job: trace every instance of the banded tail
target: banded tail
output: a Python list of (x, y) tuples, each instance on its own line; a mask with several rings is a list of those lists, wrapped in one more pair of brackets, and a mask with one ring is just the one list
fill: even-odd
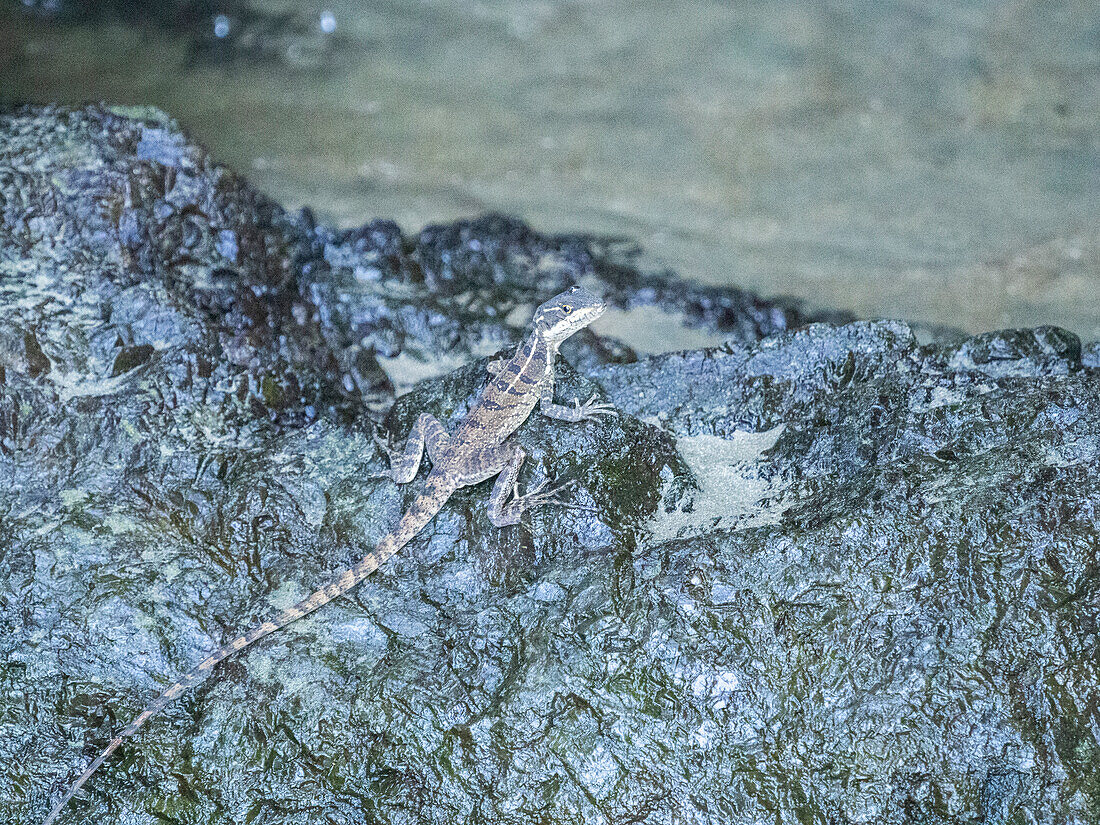
[(417, 496), (395, 529), (380, 540), (375, 549), (337, 578), (308, 597), (223, 646), (166, 690), (111, 741), (105, 749), (85, 770), (50, 812), (43, 825), (52, 825), (68, 802), (126, 738), (136, 733), (145, 722), (182, 694), (188, 688), (205, 678), (217, 664), (262, 638), (313, 612), (334, 599), (348, 592), (400, 550), (425, 527), (439, 511), (458, 485), (433, 472), (428, 478), (424, 492)]

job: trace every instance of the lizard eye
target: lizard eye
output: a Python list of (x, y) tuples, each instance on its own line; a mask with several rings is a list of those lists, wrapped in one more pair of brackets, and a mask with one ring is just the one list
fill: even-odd
[(571, 313), (573, 308), (571, 305), (566, 304), (561, 307), (563, 313), (567, 315)]

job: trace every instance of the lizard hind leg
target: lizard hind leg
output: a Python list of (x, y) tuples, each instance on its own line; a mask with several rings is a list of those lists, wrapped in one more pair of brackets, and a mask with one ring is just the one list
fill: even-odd
[(572, 485), (572, 481), (546, 491), (547, 482), (542, 483), (521, 497), (518, 492), (518, 474), (527, 455), (520, 445), (512, 445), (506, 456), (506, 464), (495, 482), (491, 493), (487, 512), (491, 522), (498, 528), (518, 523), (527, 510), (557, 501), (557, 495)]
[(388, 456), (391, 468), (383, 474), (399, 484), (411, 482), (415, 477), (419, 469), (425, 449), (433, 462), (441, 449), (447, 445), (449, 437), (441, 423), (432, 415), (423, 412), (417, 419), (407, 439), (404, 450), (400, 452), (391, 449), (377, 434), (372, 437)]

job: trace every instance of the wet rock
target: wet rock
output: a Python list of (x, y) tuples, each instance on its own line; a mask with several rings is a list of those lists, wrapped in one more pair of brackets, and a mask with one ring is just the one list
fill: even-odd
[(1082, 365), (1093, 369), (1100, 368), (1100, 342), (1094, 342), (1083, 348), (1081, 359)]
[[(400, 439), (422, 410), (453, 421), (484, 382), (489, 355), (519, 339), (527, 307), (579, 279), (623, 306), (652, 300), (730, 334), (723, 347), (644, 357), (594, 335), (579, 336), (559, 363), (558, 398), (604, 396), (622, 415), (573, 426), (535, 416), (516, 434), (530, 456), (520, 484), (573, 481), (562, 502), (501, 531), (487, 522), (484, 485), (461, 491), (408, 549), (346, 597), (226, 664), (119, 750), (71, 805), (66, 821), (248, 823), (468, 822), (1090, 822), (1100, 817), (1094, 715), (1098, 691), (1097, 480), (1100, 374), (1073, 334), (1049, 327), (935, 341), (900, 322), (817, 323), (800, 308), (632, 270), (629, 250), (591, 238), (544, 235), (495, 215), (407, 235), (385, 221), (342, 232), (280, 209), (209, 158), (156, 111), (27, 109), (0, 117), (0, 603), (0, 822), (35, 823), (93, 756), (171, 680), (242, 629), (300, 598), (371, 548), (416, 492), (380, 477), (384, 461), (370, 437), (384, 408), (383, 431)], [(394, 384), (414, 384), (416, 361), (455, 363), (394, 401)]]
[(1029, 369), (1036, 375), (1052, 372), (1069, 371), (1081, 366), (1082, 344), (1074, 333), (1054, 327), (1038, 327), (1033, 329), (1005, 330), (979, 335), (960, 344), (951, 354), (951, 366), (960, 370), (978, 370), (994, 376), (1009, 375)]
[[(676, 644), (676, 666), (667, 670), (678, 701), (674, 711), (705, 753), (691, 779), (708, 809), (737, 812), (723, 821), (747, 821), (767, 815), (881, 822), (995, 820), (1092, 821), (1100, 799), (1080, 790), (1096, 783), (1095, 763), (1056, 743), (1065, 735), (1090, 754), (1095, 739), (1081, 727), (1100, 682), (1097, 661), (1095, 562), (1099, 398), (1096, 374), (1079, 369), (1075, 335), (1051, 328), (976, 336), (957, 348), (919, 345), (903, 324), (876, 323), (812, 327), (747, 348), (673, 354), (593, 373), (619, 408), (655, 421), (680, 438), (680, 449), (715, 436), (760, 452), (730, 480), (718, 458), (706, 456), (694, 468), (703, 494), (695, 494), (690, 510), (716, 516), (705, 525), (684, 514), (656, 522), (675, 538), (638, 561), (658, 610), (669, 619), (662, 639)], [(736, 486), (758, 490), (758, 499), (746, 508)], [(754, 444), (751, 432), (770, 429), (772, 438)]]

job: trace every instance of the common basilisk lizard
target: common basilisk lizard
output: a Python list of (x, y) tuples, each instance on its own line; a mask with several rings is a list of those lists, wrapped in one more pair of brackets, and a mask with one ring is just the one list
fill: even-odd
[(571, 406), (553, 403), (554, 364), (559, 344), (603, 314), (606, 305), (583, 288), (575, 286), (540, 305), (533, 316), (531, 333), (510, 359), (489, 363), (490, 382), (451, 436), (431, 414), (420, 414), (412, 429), (403, 452), (397, 454), (376, 437), (390, 459), (389, 477), (398, 483), (409, 483), (416, 477), (425, 449), (433, 465), (423, 488), (394, 529), (382, 538), (371, 553), (313, 594), (223, 646), (165, 690), (107, 745), (105, 749), (85, 770), (50, 812), (43, 825), (52, 825), (71, 798), (125, 739), (136, 733), (146, 721), (210, 673), (219, 662), (348, 592), (409, 542), (429, 523), (456, 490), (498, 476), (489, 498), (488, 515), (495, 527), (517, 524), (525, 510), (553, 501), (558, 490), (545, 490), (545, 482), (521, 497), (516, 483), (526, 453), (511, 436), (537, 406), (548, 417), (572, 423), (614, 413), (613, 408), (592, 398), (582, 404), (576, 398)]

